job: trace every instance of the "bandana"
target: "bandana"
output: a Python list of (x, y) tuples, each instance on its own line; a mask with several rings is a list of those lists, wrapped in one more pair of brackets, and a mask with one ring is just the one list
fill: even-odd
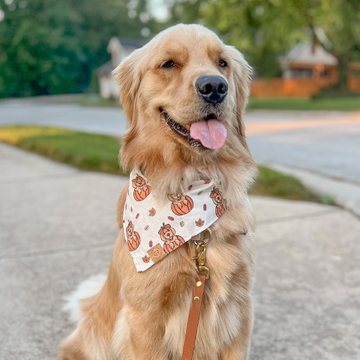
[(160, 208), (151, 191), (151, 186), (142, 173), (137, 168), (130, 173), (130, 183), (125, 205), (123, 219), (125, 236), (128, 249), (132, 256), (138, 273), (146, 270), (195, 236), (208, 228), (219, 218), (223, 215), (227, 207), (227, 203), (219, 189), (215, 186), (211, 180), (199, 180), (193, 182), (185, 193), (169, 194), (167, 203)]

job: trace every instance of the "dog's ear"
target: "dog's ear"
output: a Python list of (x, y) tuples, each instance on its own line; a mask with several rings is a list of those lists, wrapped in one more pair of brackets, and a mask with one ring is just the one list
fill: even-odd
[(243, 120), (243, 114), (248, 101), (249, 96), (250, 92), (251, 72), (251, 68), (244, 58), (242, 54), (236, 49), (234, 47), (228, 46), (228, 50), (232, 60), (231, 63), (232, 64), (234, 81), (236, 89), (236, 115), (238, 123), (238, 127), (241, 138), (245, 138), (245, 128)]
[(123, 106), (123, 108), (128, 118), (130, 127), (132, 123), (136, 114), (136, 94), (140, 84), (141, 78), (140, 70), (141, 68), (140, 64), (141, 56), (141, 48), (133, 52), (129, 57), (125, 58), (117, 68), (113, 71), (113, 75), (117, 80), (120, 87), (120, 100)]
[(136, 136), (137, 130), (136, 126), (137, 122), (137, 94), (141, 81), (142, 76), (141, 69), (142, 49), (136, 50), (119, 65), (113, 72), (113, 74), (117, 80), (120, 87), (120, 100), (123, 104), (123, 108), (127, 116), (127, 130), (123, 138), (121, 152), (121, 161), (123, 168), (132, 167), (131, 161), (132, 157), (128, 146)]

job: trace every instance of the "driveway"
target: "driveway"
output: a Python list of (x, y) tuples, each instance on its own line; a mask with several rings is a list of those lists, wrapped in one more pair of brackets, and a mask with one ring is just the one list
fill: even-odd
[[(100, 273), (106, 273), (118, 231), (116, 221), (116, 205), (119, 194), (127, 179), (114, 175), (84, 172), (4, 144), (0, 143), (0, 353), (0, 360), (50, 360), (56, 354), (58, 343), (74, 329), (62, 309), (65, 297), (88, 277)], [(251, 201), (259, 224), (253, 241), (257, 250), (257, 269), (255, 287), (253, 292), (255, 319), (250, 360), (360, 360), (360, 268), (360, 220), (347, 211), (339, 208), (311, 203), (252, 197)]]

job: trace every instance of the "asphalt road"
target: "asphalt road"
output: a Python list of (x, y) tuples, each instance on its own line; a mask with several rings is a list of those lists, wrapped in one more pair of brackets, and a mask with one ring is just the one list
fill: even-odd
[(35, 125), (55, 127), (60, 127), (94, 133), (117, 136), (123, 134), (126, 130), (126, 118), (122, 109), (118, 108), (96, 107), (87, 107), (74, 104), (61, 104), (32, 101), (27, 99), (23, 100), (18, 100), (0, 101), (0, 126), (7, 125)]
[(310, 171), (327, 177), (346, 180), (360, 185), (360, 113), (348, 112), (268, 112), (266, 111), (250, 113), (246, 116), (248, 141), (252, 154), (257, 163), (276, 163)]
[[(249, 111), (245, 116), (247, 130), (248, 142), (255, 161), (259, 163), (275, 163), (310, 171), (327, 177), (346, 180), (360, 185), (360, 113), (353, 112), (261, 111)], [(61, 127), (90, 132), (117, 136), (124, 134), (126, 127), (126, 118), (124, 113), (121, 109), (111, 108), (87, 107), (71, 104), (50, 104), (42, 102), (27, 100), (0, 101), (0, 125), (23, 124), (32, 124)]]

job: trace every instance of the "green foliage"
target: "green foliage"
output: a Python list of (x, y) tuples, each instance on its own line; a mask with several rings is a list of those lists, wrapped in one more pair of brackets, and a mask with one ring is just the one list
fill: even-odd
[(201, 12), (202, 8), (206, 5), (206, 1), (198, 0), (194, 0), (186, 1), (178, 0), (170, 3), (170, 16), (169, 20), (165, 23), (165, 27), (173, 25), (180, 23), (188, 24), (197, 23), (201, 23)]
[(235, 46), (244, 53), (247, 59), (254, 68), (258, 77), (271, 77), (280, 75), (279, 57), (285, 54), (297, 43), (302, 40), (317, 42), (339, 59), (340, 83), (347, 82), (347, 66), (349, 62), (358, 58), (355, 49), (360, 47), (360, 0), (215, 0), (193, 0), (189, 1), (177, 0), (172, 5), (173, 22), (200, 22), (213, 29), (227, 42)]
[(325, 99), (329, 100), (334, 99), (338, 102), (341, 98), (353, 98), (358, 104), (355, 110), (358, 110), (360, 107), (360, 99), (359, 94), (358, 92), (354, 92), (347, 89), (344, 90), (340, 88), (336, 83), (334, 86), (322, 88), (319, 92), (311, 97), (311, 99), (316, 101), (320, 99)]
[(255, 72), (257, 77), (264, 78), (268, 78), (281, 77), (281, 69), (279, 63), (279, 53), (271, 50), (268, 46), (264, 46), (246, 54), (247, 61), (251, 64)]
[[(360, 62), (360, 43), (358, 44), (356, 44), (353, 56), (352, 61), (356, 62)], [(360, 77), (360, 74), (359, 75)]]
[(150, 18), (146, 24), (140, 21), (139, 14), (146, 11), (146, 0), (137, 1), (132, 13), (136, 15), (133, 20), (128, 17), (128, 5), (126, 0), (30, 0), (15, 0), (9, 5), (0, 0), (0, 7), (5, 13), (5, 18), (0, 23), (0, 97), (41, 95), (82, 92), (88, 89), (92, 71), (110, 59), (106, 50), (107, 44), (112, 36), (116, 36), (128, 38), (142, 38), (140, 30), (146, 26), (154, 33), (156, 29), (156, 22)]
[[(215, 2), (209, 2), (205, 11), (206, 24), (215, 26), (237, 47), (255, 59), (259, 59), (264, 49), (279, 54), (289, 50), (295, 43), (304, 38), (318, 42), (339, 60), (339, 82), (342, 87), (346, 86), (347, 78), (347, 67), (352, 58), (356, 44), (360, 44), (360, 2), (356, 0), (229, 0), (219, 0)], [(255, 67), (261, 76), (261, 69), (259, 65)]]

